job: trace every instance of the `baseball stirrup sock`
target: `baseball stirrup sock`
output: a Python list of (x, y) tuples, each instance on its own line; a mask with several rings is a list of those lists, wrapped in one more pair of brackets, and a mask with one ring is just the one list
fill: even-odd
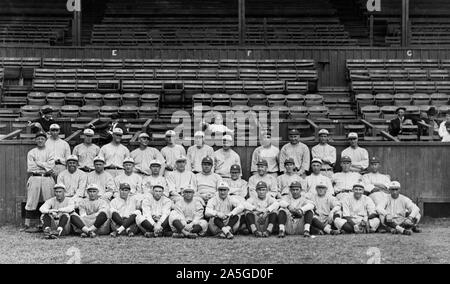
[(59, 225), (57, 226), (62, 227), (64, 228), (68, 222), (69, 220), (68, 216), (67, 215), (63, 215), (60, 217), (59, 224)]
[(49, 227), (51, 227), (51, 218), (49, 214), (44, 214), (42, 218), (43, 220), (43, 224), (44, 228)]
[(239, 221), (239, 217), (235, 215), (231, 217), (230, 218), (227, 225), (228, 226), (231, 228), (233, 228), (234, 225)]
[(223, 220), (219, 219), (221, 218), (215, 217), (213, 221), (214, 224), (220, 229), (222, 229), (224, 226)]
[(97, 217), (95, 221), (93, 226), (96, 228), (100, 228), (107, 220), (107, 216), (105, 212), (101, 212)]
[(307, 211), (304, 215), (304, 219), (306, 224), (309, 224), (307, 225), (311, 224), (311, 223), (313, 219), (313, 212), (311, 211)]
[(286, 224), (287, 220), (287, 215), (285, 211), (281, 210), (278, 214), (278, 220), (279, 224), (284, 226)]

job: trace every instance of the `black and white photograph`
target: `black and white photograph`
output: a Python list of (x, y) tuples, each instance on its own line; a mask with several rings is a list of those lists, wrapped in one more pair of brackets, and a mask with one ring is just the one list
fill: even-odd
[(0, 264), (171, 264), (171, 270), (163, 272), (166, 281), (195, 280), (202, 282), (224, 279), (273, 280), (296, 273), (297, 267), (281, 268), (286, 264), (450, 264), (450, 0), (0, 0)]

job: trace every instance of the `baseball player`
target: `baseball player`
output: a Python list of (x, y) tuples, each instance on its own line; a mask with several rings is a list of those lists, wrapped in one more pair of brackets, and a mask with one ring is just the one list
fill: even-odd
[(321, 181), (316, 184), (316, 191), (311, 191), (306, 194), (306, 198), (310, 199), (314, 204), (315, 207), (314, 214), (311, 224), (311, 233), (320, 235), (325, 234), (337, 235), (341, 233), (339, 232), (341, 231), (333, 229), (334, 227), (335, 220), (340, 217), (341, 208), (341, 204), (335, 197), (330, 194), (326, 194), (329, 186), (326, 182)]
[(296, 129), (291, 129), (289, 132), (289, 137), (290, 143), (283, 146), (280, 152), (280, 170), (285, 173), (284, 163), (286, 159), (290, 158), (294, 159), (295, 168), (299, 175), (305, 176), (310, 167), (310, 150), (305, 144), (300, 142), (300, 132)]
[(186, 164), (187, 160), (185, 156), (181, 156), (176, 159), (176, 167), (174, 171), (167, 173), (166, 178), (167, 183), (169, 192), (169, 198), (174, 202), (181, 198), (181, 190), (184, 188), (194, 188), (195, 184), (196, 176), (190, 171), (186, 170)]
[(229, 195), (230, 188), (226, 182), (221, 181), (218, 186), (218, 194), (216, 195), (208, 201), (205, 212), (205, 216), (209, 218), (209, 228), (213, 235), (219, 236), (220, 238), (233, 239), (234, 237), (233, 233), (236, 233), (239, 229), (240, 225), (239, 221), (240, 219), (240, 215), (245, 209), (244, 203), (237, 198)]
[(78, 168), (78, 157), (74, 155), (70, 155), (66, 161), (67, 169), (59, 174), (57, 179), (57, 183), (64, 185), (66, 190), (65, 195), (66, 198), (74, 199), (73, 200), (76, 208), (83, 197), (87, 197), (85, 193), (87, 184), (87, 174), (79, 169)]
[(280, 206), (277, 200), (268, 194), (268, 185), (263, 181), (259, 181), (256, 186), (256, 196), (250, 197), (247, 201), (247, 211), (245, 215), (247, 225), (252, 234), (259, 238), (262, 237), (269, 237), (272, 233), (274, 228), (277, 224), (277, 217), (279, 206)]
[(324, 183), (326, 184), (328, 189), (327, 194), (331, 195), (334, 193), (333, 190), (332, 183), (331, 181), (327, 176), (323, 175), (321, 170), (323, 165), (322, 161), (320, 159), (314, 158), (311, 163), (312, 173), (308, 176), (306, 178), (306, 192), (314, 191), (315, 190), (318, 183)]
[(168, 130), (165, 134), (165, 139), (167, 144), (168, 145), (161, 149), (161, 153), (163, 157), (165, 160), (165, 170), (168, 171), (174, 171), (176, 166), (176, 160), (181, 156), (186, 156), (186, 152), (185, 148), (181, 145), (176, 144), (176, 132), (172, 130)]
[(73, 150), (73, 155), (77, 156), (80, 170), (88, 173), (94, 170), (94, 158), (98, 156), (100, 151), (100, 147), (92, 143), (94, 132), (92, 129), (85, 129), (83, 132), (83, 143), (75, 146)]
[(169, 216), (169, 223), (173, 232), (173, 238), (191, 238), (195, 239), (199, 236), (204, 236), (207, 230), (208, 224), (204, 217), (204, 207), (200, 199), (194, 197), (194, 189), (189, 187), (183, 189), (182, 194), (182, 198), (175, 203), (174, 207)]
[(68, 235), (70, 232), (70, 216), (74, 211), (75, 209), (73, 200), (65, 197), (65, 193), (66, 189), (63, 184), (56, 184), (54, 187), (54, 191), (55, 197), (48, 199), (40, 208), (41, 216), (41, 220), (43, 224), (45, 238), (52, 239), (58, 238), (63, 235)]
[(341, 156), (347, 156), (351, 158), (352, 164), (350, 168), (351, 171), (359, 173), (363, 171), (368, 168), (369, 164), (369, 155), (367, 150), (358, 146), (358, 137), (357, 133), (352, 132), (348, 134), (348, 138), (350, 145), (350, 146), (342, 151)]
[(350, 194), (341, 200), (342, 208), (342, 218), (335, 218), (335, 224), (337, 228), (346, 233), (375, 233), (380, 224), (380, 220), (376, 211), (375, 205), (371, 199), (364, 194), (364, 184), (358, 183), (353, 186), (353, 194)]
[(288, 158), (284, 160), (284, 168), (285, 170), (284, 174), (277, 177), (277, 181), (278, 187), (281, 193), (281, 196), (290, 194), (290, 185), (294, 182), (298, 182), (302, 184), (302, 189), (305, 190), (306, 188), (306, 180), (295, 172), (295, 162), (293, 158)]
[(137, 234), (139, 230), (136, 224), (136, 216), (141, 215), (140, 206), (140, 200), (134, 195), (130, 194), (131, 190), (131, 186), (126, 183), (121, 183), (119, 186), (119, 196), (115, 198), (110, 202), (111, 224), (111, 230), (110, 237), (116, 237), (125, 233), (130, 237), (132, 237)]
[(53, 170), (53, 176), (55, 180), (60, 173), (66, 169), (66, 161), (67, 157), (71, 155), (70, 147), (68, 143), (59, 137), (60, 131), (60, 126), (57, 124), (52, 124), (50, 127), (50, 135), (46, 142), (46, 147), (50, 151), (52, 151), (55, 158), (55, 166)]
[(241, 177), (241, 169), (240, 165), (236, 164), (230, 167), (230, 176), (232, 176), (228, 179), (224, 179), (224, 181), (228, 184), (230, 189), (229, 194), (230, 196), (234, 196), (238, 198), (242, 201), (244, 201), (248, 194), (248, 185), (247, 181), (243, 180)]
[(231, 166), (235, 164), (241, 166), (240, 156), (234, 151), (231, 148), (233, 141), (232, 137), (229, 135), (225, 135), (223, 138), (223, 145), (222, 149), (217, 150), (214, 154), (215, 173), (220, 175), (223, 178), (230, 178), (231, 175), (230, 170)]
[(377, 157), (372, 157), (370, 161), (369, 173), (365, 174), (362, 179), (362, 180), (365, 185), (366, 191), (369, 195), (369, 196), (374, 202), (376, 207), (385, 205), (387, 201), (390, 194), (389, 190), (389, 186), (391, 182), (390, 176), (379, 173), (380, 165), (380, 161)]
[(81, 233), (81, 237), (84, 238), (89, 237), (94, 238), (98, 235), (107, 235), (110, 231), (110, 214), (108, 202), (99, 197), (99, 186), (94, 184), (87, 185), (88, 198), (83, 199), (79, 206), (79, 214), (75, 213), (71, 214), (71, 223), (74, 227), (76, 233)]
[(249, 193), (250, 197), (256, 197), (256, 186), (261, 180), (265, 183), (268, 188), (269, 193), (272, 197), (277, 198), (281, 196), (278, 187), (277, 179), (274, 176), (267, 173), (268, 165), (267, 161), (265, 160), (259, 160), (257, 163), (257, 173), (256, 173), (251, 177), (250, 178), (248, 183)]
[(98, 156), (98, 157), (94, 158), (94, 164), (95, 170), (87, 175), (87, 184), (96, 184), (99, 188), (99, 196), (103, 199), (109, 201), (113, 196), (115, 190), (115, 186), (114, 179), (109, 173), (104, 170), (105, 162), (102, 157)]
[(108, 144), (104, 145), (100, 150), (99, 156), (103, 157), (105, 161), (105, 170), (115, 178), (117, 176), (121, 174), (123, 170), (123, 162), (125, 158), (130, 157), (130, 153), (127, 147), (121, 144), (123, 132), (124, 131), (120, 128), (117, 127), (113, 129), (112, 141)]
[[(115, 183), (115, 189), (119, 189), (120, 188), (120, 184), (127, 184), (129, 185), (131, 190), (130, 193), (132, 195), (142, 195), (143, 191), (142, 190), (142, 179), (140, 175), (134, 172), (134, 169), (135, 161), (130, 157), (124, 159), (123, 164), (123, 169), (124, 167), (123, 173), (115, 177), (114, 181)], [(116, 190), (113, 196), (117, 197), (118, 196), (118, 192)]]
[(190, 169), (196, 174), (202, 172), (202, 165), (201, 165), (203, 158), (208, 157), (206, 156), (212, 157), (214, 156), (214, 152), (213, 148), (205, 144), (204, 139), (205, 134), (201, 131), (197, 131), (194, 136), (195, 141), (195, 145), (188, 148), (187, 155), (188, 164)]
[(392, 233), (398, 233), (411, 236), (412, 232), (418, 233), (422, 231), (417, 227), (421, 217), (419, 209), (409, 198), (399, 193), (401, 186), (399, 182), (394, 181), (389, 184), (390, 197), (389, 195), (386, 205), (377, 208), (383, 223), (390, 228)]
[[(134, 168), (135, 172), (141, 175), (141, 179), (142, 177), (151, 175), (150, 168), (150, 162), (154, 160), (158, 160), (162, 164), (166, 163), (162, 154), (155, 148), (148, 146), (150, 141), (150, 136), (144, 132), (138, 135), (139, 143), (139, 147), (130, 153), (132, 159), (133, 158), (135, 162), (135, 166)], [(161, 175), (164, 173), (161, 171)]]
[(254, 173), (258, 171), (258, 161), (265, 160), (267, 164), (266, 172), (275, 178), (278, 176), (279, 168), (279, 154), (280, 152), (277, 146), (272, 145), (271, 137), (271, 133), (262, 133), (260, 138), (261, 146), (257, 147), (254, 151), (252, 155), (251, 172)]
[(322, 162), (322, 174), (326, 176), (331, 179), (333, 173), (333, 169), (336, 162), (336, 148), (328, 144), (329, 136), (329, 131), (325, 129), (321, 129), (318, 133), (319, 137), (319, 144), (313, 147), (311, 151), (312, 157), (314, 159), (320, 159)]
[(332, 182), (334, 186), (334, 194), (340, 201), (345, 196), (352, 193), (354, 184), (362, 182), (362, 177), (359, 173), (350, 171), (352, 163), (351, 157), (346, 156), (341, 157), (341, 164), (342, 172), (337, 173), (333, 174), (332, 178)]
[(136, 222), (146, 238), (169, 236), (172, 232), (169, 223), (169, 217), (173, 203), (168, 197), (164, 196), (164, 186), (159, 184), (152, 185), (151, 192), (145, 194), (142, 203), (142, 215), (137, 215)]
[(31, 220), (33, 216), (33, 212), (37, 209), (40, 198), (41, 195), (44, 202), (53, 196), (53, 189), (55, 182), (52, 177), (55, 159), (54, 155), (54, 151), (50, 151), (46, 146), (47, 135), (43, 132), (38, 132), (35, 136), (36, 147), (29, 151), (27, 155), (27, 171), (29, 175), (27, 183), (27, 199), (25, 209), (25, 232), (32, 233), (37, 232), (39, 228), (31, 228)]
[(151, 175), (148, 176), (144, 176), (142, 180), (142, 188), (143, 194), (151, 194), (152, 192), (152, 187), (155, 185), (162, 185), (164, 188), (164, 196), (169, 197), (169, 192), (166, 180), (161, 174), (161, 170), (162, 166), (160, 161), (156, 160), (152, 160), (150, 163), (150, 167)]
[(291, 235), (299, 235), (303, 233), (303, 237), (310, 237), (310, 229), (313, 218), (314, 203), (302, 196), (302, 186), (300, 182), (293, 182), (290, 186), (290, 194), (286, 195), (279, 201), (280, 207), (278, 215), (279, 233), (278, 237), (284, 238), (286, 234)]
[(202, 159), (202, 172), (196, 174), (196, 178), (194, 184), (196, 188), (196, 193), (204, 200), (205, 204), (217, 193), (218, 184), (223, 180), (218, 174), (212, 172), (213, 163), (213, 159), (208, 156)]

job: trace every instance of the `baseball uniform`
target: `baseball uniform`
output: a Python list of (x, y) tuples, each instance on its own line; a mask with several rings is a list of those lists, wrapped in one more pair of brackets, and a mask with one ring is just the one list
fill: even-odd
[(133, 195), (129, 195), (126, 200), (119, 196), (115, 198), (110, 202), (111, 224), (111, 230), (116, 231), (121, 226), (135, 234), (139, 231), (135, 221), (136, 220), (136, 216), (141, 215), (140, 206), (140, 201), (137, 197)]
[[(365, 186), (366, 191), (369, 193), (369, 197), (374, 201), (376, 207), (386, 203), (389, 196), (390, 196), (389, 191), (389, 185), (391, 181), (390, 177), (388, 175), (384, 175), (380, 173), (370, 173), (363, 175), (362, 180)], [(382, 185), (386, 188), (379, 188), (375, 185)], [(372, 192), (375, 188), (376, 192)]]
[(71, 154), (71, 152), (70, 147), (68, 143), (62, 139), (58, 138), (56, 140), (50, 137), (46, 142), (45, 144), (49, 151), (53, 152), (53, 155), (55, 159), (55, 163), (54, 172), (55, 176), (58, 176), (59, 174), (60, 173), (66, 169), (65, 164), (66, 166), (66, 160)]
[(218, 174), (210, 172), (209, 174), (206, 174), (202, 172), (195, 175), (194, 188), (197, 194), (206, 202), (215, 195), (217, 194), (217, 189), (218, 185), (222, 180), (222, 179)]
[[(162, 148), (161, 153), (162, 155), (165, 160), (166, 165), (171, 167), (175, 170), (177, 157), (186, 156), (186, 151), (184, 147), (181, 145), (175, 144), (171, 146), (166, 146)], [(187, 162), (186, 166), (186, 170), (190, 169), (190, 168)]]
[(199, 148), (195, 145), (192, 146), (188, 148), (187, 155), (187, 164), (189, 164), (190, 169), (194, 172), (200, 173), (202, 171), (202, 167), (201, 165), (203, 158), (208, 157), (206, 156), (213, 157), (214, 153), (214, 152), (213, 148), (208, 145), (204, 144), (201, 148)]
[(248, 182), (240, 178), (236, 180), (232, 180), (231, 178), (227, 179), (223, 180), (228, 184), (230, 189), (229, 194), (229, 195), (239, 197), (245, 200), (246, 197), (248, 193)]
[(258, 231), (262, 232), (267, 230), (268, 224), (276, 225), (277, 217), (278, 210), (280, 205), (276, 199), (267, 194), (265, 199), (260, 199), (258, 196), (250, 197), (247, 201), (246, 209), (249, 211), (246, 214), (246, 219), (248, 226), (255, 225)]
[[(209, 223), (209, 228), (213, 235), (219, 234), (224, 226), (229, 226), (232, 232), (237, 232), (240, 226), (239, 219), (240, 214), (244, 211), (245, 208), (243, 203), (236, 197), (232, 196), (228, 196), (224, 199), (216, 195), (208, 201), (205, 211), (205, 216), (210, 218)], [(228, 216), (224, 219), (220, 219), (216, 214), (221, 213)]]
[(282, 195), (290, 194), (290, 185), (294, 182), (299, 182), (302, 186), (302, 191), (306, 191), (307, 186), (306, 181), (304, 178), (295, 173), (285, 173), (285, 174), (278, 176), (277, 179), (278, 188)]
[[(70, 215), (75, 211), (75, 205), (72, 199), (65, 197), (64, 200), (60, 201), (57, 200), (55, 196), (46, 201), (39, 209), (42, 214), (41, 219), (44, 225), (44, 229), (48, 227), (54, 230), (58, 227), (62, 227), (63, 229), (61, 235), (68, 235), (70, 232)], [(58, 210), (58, 212), (54, 215), (50, 213), (50, 210)]]
[(359, 173), (353, 172), (341, 172), (333, 174), (332, 178), (332, 182), (334, 185), (334, 193), (336, 197), (340, 200), (349, 194), (352, 190), (354, 185), (361, 182), (362, 181), (362, 177)]
[(111, 174), (114, 178), (122, 173), (123, 167), (123, 163), (124, 159), (130, 157), (130, 153), (127, 147), (121, 144), (117, 145), (112, 142), (106, 145), (105, 145), (100, 149), (99, 156), (105, 160), (105, 171)]
[(268, 195), (272, 196), (274, 199), (280, 192), (280, 191), (278, 187), (277, 179), (272, 175), (266, 174), (263, 176), (261, 176), (257, 173), (250, 177), (248, 184), (249, 192), (250, 197), (256, 197), (256, 185), (260, 182), (262, 181), (266, 183), (268, 188)]
[[(328, 144), (319, 144), (315, 146), (314, 146), (311, 151), (312, 157), (314, 159), (316, 158), (321, 160), (323, 163), (322, 168), (323, 174), (329, 178), (331, 178), (333, 173), (333, 169), (332, 167), (336, 162), (337, 155), (336, 152), (336, 148)], [(329, 162), (329, 163), (324, 162), (325, 160)]]
[(65, 185), (66, 189), (65, 196), (69, 198), (73, 198), (76, 207), (80, 201), (79, 199), (86, 197), (87, 175), (86, 173), (78, 169), (74, 173), (70, 173), (70, 171), (66, 170), (59, 174), (57, 179), (57, 183)]
[[(155, 226), (160, 225), (163, 229), (163, 231), (170, 231), (169, 221), (169, 217), (173, 203), (169, 198), (163, 196), (157, 201), (152, 194), (146, 194), (142, 202), (142, 214), (136, 217), (136, 222), (141, 229), (145, 232), (153, 232)], [(149, 222), (150, 226), (145, 226), (142, 224), (146, 221)]]
[(340, 230), (345, 223), (350, 222), (354, 225), (360, 225), (362, 221), (369, 222), (370, 229), (373, 231), (376, 231), (380, 224), (380, 218), (375, 218), (369, 219), (369, 215), (374, 215), (377, 213), (376, 210), (375, 205), (372, 200), (368, 197), (363, 194), (359, 200), (354, 198), (353, 194), (350, 194), (341, 200), (342, 208), (342, 218), (335, 218), (335, 225)]
[(94, 170), (94, 158), (98, 156), (100, 151), (100, 147), (94, 144), (86, 145), (88, 144), (83, 143), (78, 145), (73, 149), (73, 155), (77, 156), (78, 158), (79, 168), (84, 169), (90, 169), (87, 171), (91, 171)]
[(215, 173), (219, 175), (223, 178), (229, 178), (231, 177), (230, 173), (230, 169), (232, 165), (237, 165), (241, 166), (241, 163), (239, 155), (234, 151), (230, 149), (226, 151), (223, 149), (218, 149), (214, 154), (214, 159)]
[[(309, 227), (311, 223), (313, 217), (314, 203), (302, 196), (295, 198), (290, 194), (284, 196), (279, 202), (280, 208), (278, 215), (279, 223), (281, 225), (285, 225), (286, 234), (291, 235), (299, 235), (303, 234), (305, 230), (309, 231)], [(301, 218), (295, 216), (290, 212), (293, 210), (302, 210), (303, 214)]]
[(320, 174), (317, 175), (313, 173), (312, 174), (306, 177), (306, 192), (311, 192), (315, 193), (316, 191), (316, 187), (317, 185), (322, 183), (326, 184), (328, 190), (327, 191), (327, 195), (333, 195), (334, 192), (333, 189), (332, 183), (330, 179), (324, 175)]
[(181, 233), (181, 230), (177, 229), (173, 222), (179, 221), (184, 229), (190, 232), (193, 230), (195, 225), (198, 225), (202, 230), (197, 233), (201, 236), (205, 235), (208, 227), (208, 223), (204, 218), (204, 207), (201, 200), (194, 198), (191, 202), (186, 202), (183, 197), (175, 203), (174, 207), (169, 216), (169, 221), (172, 231), (175, 232)]
[(162, 166), (161, 167), (161, 175), (164, 171), (165, 165), (165, 160), (163, 156), (156, 148), (150, 147), (146, 147), (145, 150), (138, 148), (131, 152), (130, 155), (133, 159), (135, 163), (135, 167), (134, 168), (137, 173), (149, 176), (151, 174), (150, 167), (150, 163), (152, 160), (156, 160), (160, 162)]
[(260, 160), (266, 160), (268, 164), (268, 168), (267, 172), (275, 177), (278, 175), (279, 169), (279, 155), (280, 151), (279, 150), (276, 146), (272, 145), (269, 145), (271, 146), (267, 148), (263, 146), (260, 146), (255, 149), (252, 155), (251, 172), (256, 172), (257, 170), (257, 162)]
[(115, 189), (115, 184), (114, 179), (111, 174), (103, 170), (100, 174), (95, 171), (94, 171), (87, 174), (87, 184), (95, 184), (99, 186), (99, 196), (105, 200), (110, 200), (113, 196)]
[(334, 196), (328, 195), (320, 196), (315, 192), (309, 192), (305, 197), (313, 202), (315, 207), (313, 219), (311, 224), (313, 229), (319, 232), (322, 231), (330, 235), (335, 219), (340, 217), (341, 209), (341, 205), (339, 201)]
[(386, 223), (386, 215), (390, 218), (395, 225), (403, 226), (405, 221), (408, 217), (412, 218), (416, 218), (417, 222), (414, 225), (418, 223), (421, 217), (419, 209), (409, 198), (401, 194), (395, 199), (390, 195), (388, 196), (386, 204), (378, 206), (377, 210), (381, 217), (384, 223)]
[(154, 185), (160, 185), (164, 187), (164, 195), (169, 198), (169, 190), (166, 179), (162, 176), (155, 176), (151, 175), (149, 176), (144, 176), (142, 180), (142, 184), (141, 186), (143, 194), (151, 194), (152, 189)]
[(176, 169), (175, 171), (167, 173), (166, 178), (167, 183), (169, 192), (169, 196), (172, 201), (175, 202), (181, 197), (181, 189), (187, 188), (190, 187), (195, 188), (195, 182), (196, 178), (195, 174), (190, 171), (185, 170), (184, 172), (180, 172)]
[(350, 147), (349, 147), (342, 151), (341, 155), (342, 157), (347, 156), (351, 158), (352, 163), (351, 170), (355, 172), (360, 172), (364, 169), (367, 169), (369, 165), (369, 155), (367, 150), (363, 148), (359, 147), (354, 148)]
[(79, 214), (73, 213), (71, 217), (71, 222), (74, 226), (75, 233), (81, 233), (82, 227), (87, 227), (89, 228), (93, 226), (96, 228), (97, 234), (102, 235), (107, 235), (110, 231), (110, 214), (109, 205), (107, 201), (101, 198), (94, 200), (90, 200), (89, 198), (85, 198), (80, 202), (79, 207)]
[(135, 173), (132, 173), (129, 175), (124, 172), (123, 173), (119, 175), (114, 178), (115, 187), (115, 191), (114, 196), (116, 197), (120, 196), (118, 191), (120, 187), (120, 184), (126, 184), (130, 185), (130, 195), (140, 195), (143, 193), (142, 188), (142, 180), (141, 176)]
[(298, 170), (300, 174), (302, 174), (309, 170), (310, 166), (310, 151), (308, 147), (303, 143), (299, 142), (298, 144), (289, 143), (283, 146), (280, 152), (280, 170), (284, 173), (286, 170), (284, 164), (286, 159), (290, 158), (294, 159), (295, 166)]

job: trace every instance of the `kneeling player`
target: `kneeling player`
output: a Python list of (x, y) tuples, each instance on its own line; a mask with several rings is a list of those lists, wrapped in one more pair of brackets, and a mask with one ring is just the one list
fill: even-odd
[(131, 187), (128, 183), (123, 183), (119, 185), (119, 196), (113, 199), (110, 204), (111, 220), (111, 237), (116, 237), (121, 234), (126, 233), (129, 237), (133, 237), (139, 230), (136, 224), (136, 216), (141, 215), (140, 208), (140, 201), (136, 195), (130, 195)]
[(171, 235), (171, 229), (169, 223), (169, 217), (171, 209), (173, 204), (171, 200), (164, 195), (164, 186), (160, 184), (154, 184), (151, 190), (151, 194), (146, 193), (142, 202), (142, 215), (136, 216), (136, 222), (143, 233), (144, 231), (144, 236), (148, 238), (155, 237), (161, 237), (164, 235)]
[(283, 196), (282, 200), (279, 203), (281, 208), (278, 213), (279, 233), (278, 237), (283, 238), (287, 232), (288, 235), (298, 235), (302, 234), (306, 237), (310, 237), (310, 227), (313, 217), (313, 212), (314, 206), (313, 202), (302, 196), (302, 184), (296, 181), (291, 183), (289, 187), (290, 193)]
[(277, 223), (277, 211), (279, 207), (279, 204), (276, 199), (269, 195), (268, 194), (268, 188), (266, 182), (261, 181), (256, 184), (256, 196), (252, 196), (247, 201), (248, 203), (247, 208), (250, 211), (246, 213), (246, 219), (247, 225), (252, 233), (257, 237), (268, 237), (272, 234), (273, 230)]
[(232, 234), (238, 231), (240, 225), (239, 220), (239, 214), (244, 211), (244, 206), (238, 197), (229, 195), (230, 188), (226, 182), (220, 182), (218, 186), (218, 194), (208, 201), (205, 212), (206, 217), (210, 217), (209, 223), (209, 227), (212, 234), (217, 235), (221, 238), (233, 239), (234, 235)]
[(44, 225), (44, 233), (46, 238), (51, 239), (55, 239), (63, 235), (68, 235), (70, 232), (70, 216), (74, 211), (74, 203), (73, 199), (65, 197), (65, 193), (66, 187), (62, 184), (56, 184), (54, 187), (54, 191), (55, 197), (48, 199), (39, 209), (42, 214), (41, 219)]
[(81, 232), (81, 237), (85, 238), (89, 236), (93, 238), (97, 236), (97, 234), (102, 235), (107, 235), (110, 230), (109, 209), (109, 205), (107, 201), (99, 197), (99, 186), (92, 184), (87, 187), (88, 198), (82, 200), (79, 205), (79, 215), (75, 213), (71, 215), (71, 223), (75, 228), (75, 232)]
[(417, 227), (421, 217), (418, 207), (407, 197), (399, 193), (401, 186), (399, 182), (394, 181), (389, 184), (390, 195), (384, 208), (378, 208), (380, 214), (384, 224), (391, 229), (391, 233), (398, 233), (406, 235), (410, 235), (414, 232), (419, 233), (420, 231)]
[(315, 213), (311, 225), (311, 232), (314, 234), (327, 234), (336, 235), (340, 234), (340, 231), (332, 229), (333, 223), (334, 225), (334, 220), (340, 217), (341, 206), (338, 200), (330, 194), (327, 194), (328, 187), (327, 183), (320, 181), (316, 186), (315, 190), (310, 191), (307, 195), (307, 198), (311, 200), (314, 204), (315, 208)]
[(185, 188), (182, 192), (182, 197), (184, 198), (178, 200), (175, 204), (174, 209), (171, 213), (169, 217), (169, 223), (170, 223), (174, 238), (181, 238), (185, 237), (190, 238), (195, 238), (199, 236), (204, 236), (207, 230), (208, 224), (204, 217), (203, 213), (204, 209), (202, 202), (199, 198), (194, 198), (194, 190), (191, 188)]
[(380, 219), (379, 219), (375, 209), (375, 205), (372, 200), (364, 194), (364, 185), (360, 184), (355, 184), (353, 187), (353, 194), (348, 195), (341, 200), (342, 204), (342, 218), (335, 218), (335, 226), (347, 233), (375, 233), (380, 224)]

